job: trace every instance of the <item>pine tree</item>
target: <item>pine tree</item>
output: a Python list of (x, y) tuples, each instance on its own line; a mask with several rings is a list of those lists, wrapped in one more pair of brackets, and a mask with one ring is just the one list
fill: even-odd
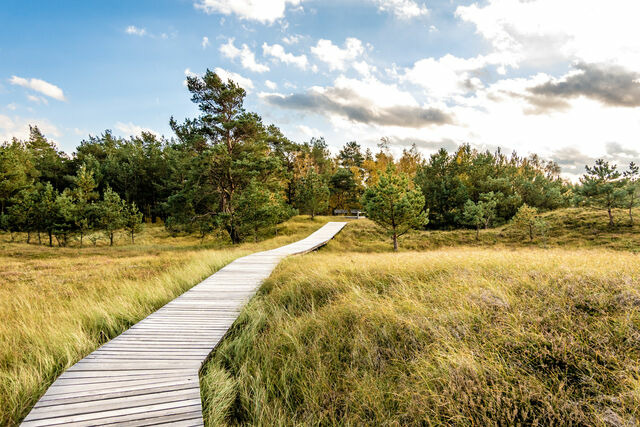
[(530, 241), (533, 241), (534, 235), (534, 231), (536, 223), (538, 210), (536, 208), (528, 206), (527, 204), (523, 204), (519, 209), (515, 215), (512, 220), (517, 227), (526, 229), (530, 238)]
[(397, 174), (394, 167), (390, 165), (375, 186), (368, 188), (363, 195), (362, 203), (365, 208), (367, 216), (379, 226), (385, 229), (392, 236), (394, 252), (398, 250), (398, 238), (409, 231), (426, 225), (428, 221), (424, 208), (424, 197), (420, 191), (412, 187), (408, 177), (404, 174)]
[(74, 218), (75, 225), (80, 235), (80, 245), (83, 245), (84, 235), (93, 228), (95, 218), (95, 209), (94, 202), (99, 196), (95, 190), (97, 186), (93, 176), (93, 172), (87, 169), (86, 165), (82, 165), (74, 179), (74, 183), (75, 187), (72, 193), (75, 207)]
[(143, 215), (138, 209), (134, 201), (126, 205), (126, 208), (123, 213), (123, 224), (125, 229), (131, 237), (131, 243), (134, 244), (135, 234), (141, 232), (143, 228), (142, 219)]
[(296, 198), (297, 204), (304, 213), (309, 213), (312, 219), (313, 219), (318, 212), (327, 210), (330, 193), (327, 185), (320, 175), (316, 173), (313, 169), (310, 169), (304, 177), (300, 180), (296, 194)]
[(108, 186), (103, 195), (103, 199), (98, 205), (97, 212), (98, 210), (97, 222), (109, 240), (111, 246), (113, 246), (115, 232), (123, 228), (124, 224), (125, 212), (126, 207), (125, 203), (116, 192), (115, 192)]
[(609, 227), (615, 226), (612, 209), (619, 206), (623, 203), (626, 193), (624, 190), (620, 172), (617, 170), (617, 165), (611, 165), (602, 159), (598, 159), (593, 167), (585, 166), (586, 172), (580, 180), (582, 184), (581, 193), (590, 203), (607, 210), (609, 221)]

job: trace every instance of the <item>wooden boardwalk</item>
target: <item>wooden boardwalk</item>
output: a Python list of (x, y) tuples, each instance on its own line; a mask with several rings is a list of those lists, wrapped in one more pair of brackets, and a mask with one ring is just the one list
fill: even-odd
[(308, 252), (322, 246), (344, 227), (345, 222), (330, 222), (305, 239), (279, 248), (250, 255), (236, 260), (98, 349), (71, 367), (59, 377), (37, 403), (23, 422), (22, 426), (69, 425), (99, 425), (124, 424), (132, 426), (145, 425), (203, 426), (198, 374), (202, 364), (233, 323), (245, 303), (254, 293), (283, 257)]

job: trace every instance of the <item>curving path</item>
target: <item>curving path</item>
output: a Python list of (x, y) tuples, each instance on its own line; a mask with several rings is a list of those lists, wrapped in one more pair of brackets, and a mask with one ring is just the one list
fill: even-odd
[(283, 257), (311, 251), (325, 244), (347, 224), (343, 222), (330, 222), (303, 240), (272, 250), (256, 253), (236, 260), (101, 347), (71, 367), (59, 377), (37, 403), (23, 422), (22, 426), (65, 425), (97, 425), (124, 424), (132, 426), (145, 425), (199, 426), (203, 423), (198, 373), (205, 359), (231, 326), (245, 303), (269, 275)]

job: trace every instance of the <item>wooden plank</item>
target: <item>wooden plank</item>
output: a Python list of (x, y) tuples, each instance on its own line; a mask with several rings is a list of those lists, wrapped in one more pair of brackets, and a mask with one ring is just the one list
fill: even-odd
[(246, 302), (253, 296), (263, 280), (267, 278), (283, 257), (311, 251), (324, 244), (343, 228), (345, 223), (331, 222), (302, 240), (289, 245), (239, 258), (84, 358), (68, 369), (48, 389), (22, 423), (26, 426), (53, 425), (175, 425), (182, 426), (203, 425), (198, 373), (203, 362), (232, 325)]

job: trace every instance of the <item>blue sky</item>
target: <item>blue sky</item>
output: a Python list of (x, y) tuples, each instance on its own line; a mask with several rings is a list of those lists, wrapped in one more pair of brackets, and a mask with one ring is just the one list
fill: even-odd
[(0, 13), (0, 140), (25, 136), (29, 123), (37, 124), (66, 151), (71, 153), (82, 139), (109, 129), (124, 137), (147, 129), (170, 137), (169, 116), (181, 119), (198, 114), (184, 85), (185, 74), (202, 74), (207, 67), (242, 83), (248, 91), (246, 106), (282, 128), (286, 135), (299, 142), (323, 135), (334, 149), (351, 139), (373, 148), (381, 136), (389, 137), (396, 152), (414, 142), (426, 155), (442, 146), (451, 149), (466, 141), (476, 147), (528, 153), (536, 152), (559, 162), (568, 177), (581, 172), (584, 164), (602, 156), (622, 164), (640, 158), (640, 32), (634, 18), (640, 14), (638, 3), (628, 0), (595, 1), (509, 0), (458, 1), (440, 0), (352, 0), (338, 1), (292, 0), (175, 0), (90, 2), (82, 1), (32, 1), (4, 0)]

